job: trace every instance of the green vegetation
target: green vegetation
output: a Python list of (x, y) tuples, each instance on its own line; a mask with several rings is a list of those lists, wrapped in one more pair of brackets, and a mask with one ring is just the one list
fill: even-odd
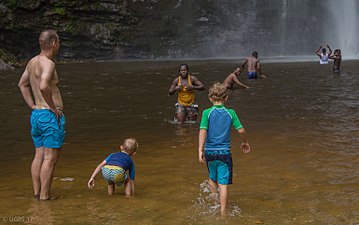
[(9, 52), (4, 49), (1, 49), (0, 47), (0, 59), (4, 61), (6, 63), (13, 64), (11, 65), (17, 64), (17, 61), (15, 56)]
[(7, 3), (9, 8), (11, 9), (15, 9), (17, 5), (17, 0), (8, 0), (8, 2)]
[(55, 7), (54, 9), (54, 13), (58, 14), (62, 16), (66, 14), (66, 12), (65, 8), (61, 7)]

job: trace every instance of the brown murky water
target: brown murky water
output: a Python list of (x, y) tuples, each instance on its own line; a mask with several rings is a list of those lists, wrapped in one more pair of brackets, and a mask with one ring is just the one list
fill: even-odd
[[(197, 144), (198, 124), (178, 126), (171, 123), (174, 113), (175, 96), (167, 96), (167, 92), (181, 62), (124, 62), (58, 65), (57, 69), (60, 76), (67, 120), (67, 138), (55, 174), (52, 191), (59, 199), (49, 202), (39, 202), (32, 199), (32, 188), (30, 174), (30, 166), (33, 155), (33, 146), (30, 136), (29, 111), (20, 95), (17, 85), (22, 69), (0, 74), (1, 98), (0, 156), (2, 176), (0, 178), (1, 224), (222, 224), (359, 224), (359, 70), (358, 61), (344, 61), (341, 76), (332, 74), (330, 66), (321, 66), (316, 62), (278, 63), (264, 63), (264, 70), (270, 79), (251, 81), (241, 80), (253, 88), (233, 90), (226, 105), (236, 110), (248, 133), (252, 147), (252, 153), (245, 155), (239, 151), (239, 138), (233, 131), (232, 148), (234, 163), (234, 184), (229, 187), (229, 215), (223, 218), (218, 215), (218, 208), (208, 202), (207, 169), (197, 162)], [(110, 153), (117, 151), (117, 147), (126, 137), (134, 137), (140, 142), (140, 149), (134, 159), (136, 166), (136, 197), (124, 198), (123, 189), (119, 189), (114, 197), (107, 197), (105, 182), (99, 175), (95, 189), (89, 190), (85, 185), (94, 168)], [(190, 72), (195, 75), (208, 87), (211, 82), (217, 80), (222, 81), (238, 62), (229, 60), (210, 60), (206, 61), (189, 61)], [(210, 106), (206, 91), (197, 93), (201, 111)]]

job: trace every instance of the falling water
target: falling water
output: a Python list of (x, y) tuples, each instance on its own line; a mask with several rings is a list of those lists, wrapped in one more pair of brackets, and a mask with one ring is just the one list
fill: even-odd
[(285, 52), (285, 48), (284, 48), (286, 36), (286, 32), (287, 28), (286, 29), (287, 19), (287, 0), (282, 0), (282, 9), (280, 25), (281, 29), (281, 51), (280, 55), (283, 55)]
[(331, 22), (334, 26), (333, 32), (336, 32), (332, 35), (335, 39), (332, 42), (336, 44), (335, 48), (340, 48), (344, 57), (349, 58), (354, 58), (359, 56), (359, 43), (357, 38), (359, 34), (357, 26), (358, 26), (358, 19), (359, 21), (358, 12), (359, 8), (356, 0), (352, 0), (340, 1), (330, 0), (329, 5), (331, 12)]

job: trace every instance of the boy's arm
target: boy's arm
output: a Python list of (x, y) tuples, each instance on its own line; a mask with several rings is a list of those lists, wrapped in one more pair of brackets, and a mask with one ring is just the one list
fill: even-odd
[(128, 170), (129, 176), (129, 185), (126, 185), (126, 193), (130, 195), (134, 195), (135, 193), (134, 185), (135, 173), (135, 166), (133, 162), (132, 165), (129, 171)]
[(204, 164), (205, 161), (204, 156), (204, 146), (207, 134), (207, 130), (203, 129), (200, 129), (199, 134), (199, 142), (198, 155), (198, 159), (200, 163)]
[(91, 176), (88, 182), (88, 188), (93, 188), (95, 185), (95, 178), (98, 174), (103, 166), (106, 165), (106, 161), (105, 160), (99, 164), (94, 171)]
[(249, 145), (247, 136), (244, 128), (240, 128), (239, 130), (238, 128), (238, 132), (242, 140), (242, 142), (241, 146), (240, 146), (244, 153), (246, 153), (250, 152), (250, 145)]
[(130, 180), (131, 194), (134, 195), (135, 194), (134, 181), (135, 180)]

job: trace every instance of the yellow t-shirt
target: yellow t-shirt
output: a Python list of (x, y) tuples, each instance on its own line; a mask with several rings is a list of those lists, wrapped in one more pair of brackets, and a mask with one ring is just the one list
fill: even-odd
[[(188, 90), (187, 87), (184, 87), (182, 91), (178, 91), (178, 103), (182, 105), (187, 106), (192, 105), (195, 100), (195, 95), (194, 90)], [(188, 84), (192, 86), (190, 76), (188, 73)], [(181, 85), (181, 76), (179, 76), (178, 79), (178, 85)]]

